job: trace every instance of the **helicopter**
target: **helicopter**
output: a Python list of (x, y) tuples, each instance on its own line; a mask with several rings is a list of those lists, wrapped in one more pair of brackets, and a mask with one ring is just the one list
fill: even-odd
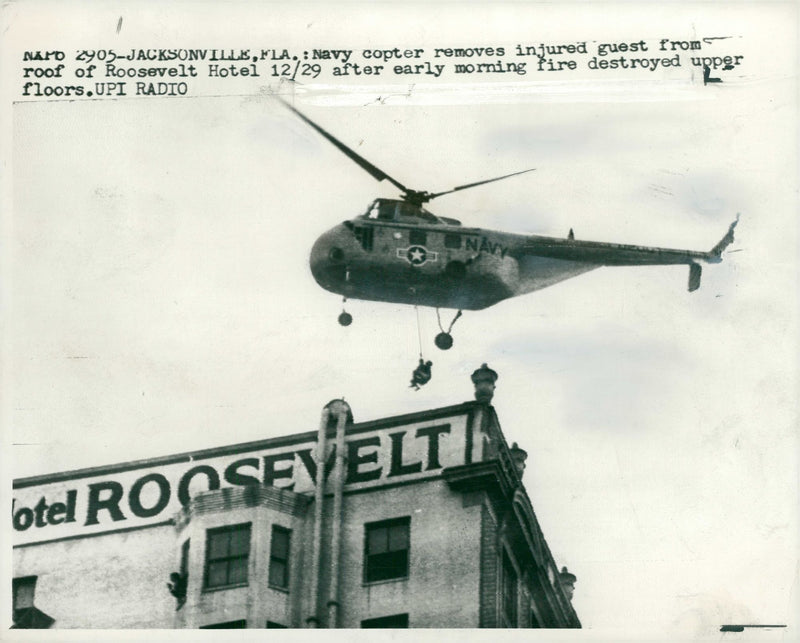
[[(738, 215), (720, 241), (707, 252), (578, 240), (571, 229), (565, 238), (518, 234), (464, 226), (456, 219), (436, 216), (425, 208), (426, 203), (442, 196), (530, 172), (535, 168), (463, 185), (438, 193), (410, 189), (368, 161), (283, 99), (275, 95), (285, 106), (378, 181), (386, 180), (400, 190), (400, 198), (375, 198), (364, 213), (323, 233), (313, 245), (310, 256), (310, 269), (315, 280), (324, 289), (350, 299), (377, 301), (437, 308), (437, 318), (441, 307), (458, 311), (446, 331), (439, 320), (440, 331), (433, 340), (438, 349), (447, 350), (453, 346), (452, 327), (465, 310), (482, 310), (504, 300), (545, 288), (603, 266), (669, 265), (684, 264), (689, 266), (688, 291), (699, 289), (702, 271), (701, 263), (720, 263), (723, 251), (733, 242)], [(352, 316), (343, 310), (337, 321), (344, 326), (352, 324)]]

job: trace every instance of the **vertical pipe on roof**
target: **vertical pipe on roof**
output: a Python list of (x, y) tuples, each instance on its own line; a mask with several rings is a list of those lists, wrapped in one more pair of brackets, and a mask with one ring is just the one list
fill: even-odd
[(316, 454), (315, 501), (310, 574), (311, 584), (310, 613), (306, 620), (307, 627), (314, 628), (319, 627), (318, 602), (320, 578), (321, 539), (322, 527), (323, 505), (325, 474), (324, 475), (327, 428), (330, 416), (329, 404), (322, 411), (318, 433)]
[(343, 498), (345, 451), (345, 429), (350, 413), (349, 406), (342, 400), (336, 409), (337, 417), (336, 442), (336, 463), (335, 467), (331, 549), (331, 560), (330, 571), (331, 575), (328, 608), (328, 628), (338, 628), (339, 602), (339, 573), (341, 546), (341, 530), (343, 519), (342, 509), (343, 503)]

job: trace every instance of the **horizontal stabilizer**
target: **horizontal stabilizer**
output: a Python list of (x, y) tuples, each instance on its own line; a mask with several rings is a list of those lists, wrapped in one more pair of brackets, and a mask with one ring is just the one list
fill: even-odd
[(700, 287), (702, 271), (701, 265), (697, 263), (691, 263), (690, 265), (688, 287), (688, 291), (692, 292), (696, 290)]
[(734, 240), (734, 230), (739, 220), (739, 214), (737, 213), (736, 219), (731, 224), (726, 234), (711, 250), (709, 254), (719, 258), (721, 254)]

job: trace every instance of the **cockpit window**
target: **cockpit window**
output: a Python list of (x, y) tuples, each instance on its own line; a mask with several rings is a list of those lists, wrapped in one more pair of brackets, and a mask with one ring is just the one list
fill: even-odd
[(379, 204), (377, 201), (373, 201), (369, 206), (363, 218), (377, 219), (378, 215), (379, 208)]
[(401, 216), (410, 217), (415, 217), (420, 216), (422, 209), (421, 207), (406, 203), (401, 202), (397, 204), (397, 214)]
[(396, 206), (400, 205), (393, 202), (380, 202), (378, 208), (378, 218), (382, 220), (388, 220), (390, 221), (395, 219), (396, 211)]
[(420, 206), (397, 200), (388, 200), (378, 199), (371, 204), (363, 218), (378, 220), (391, 221), (410, 218), (420, 219), (426, 222), (433, 223), (440, 223), (439, 219)]
[(366, 218), (372, 219), (389, 220), (394, 220), (395, 216), (395, 202), (389, 201), (375, 200), (370, 206), (366, 214)]

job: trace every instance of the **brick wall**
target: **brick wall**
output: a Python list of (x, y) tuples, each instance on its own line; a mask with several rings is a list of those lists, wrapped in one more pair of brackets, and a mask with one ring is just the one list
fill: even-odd
[(498, 545), (497, 524), (488, 507), (484, 504), (481, 510), (480, 563), (480, 628), (491, 628), (498, 627), (497, 599), (498, 595)]

